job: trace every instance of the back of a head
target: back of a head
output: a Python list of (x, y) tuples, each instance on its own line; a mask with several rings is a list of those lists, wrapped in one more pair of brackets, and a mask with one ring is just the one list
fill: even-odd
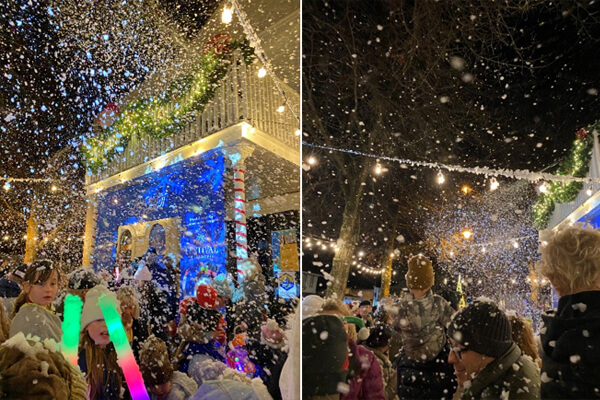
[(375, 349), (384, 348), (389, 345), (393, 335), (394, 335), (394, 331), (391, 326), (383, 322), (377, 321), (374, 326), (370, 328), (369, 332), (369, 336), (366, 341), (366, 345), (370, 347)]
[(321, 310), (320, 313), (327, 314), (334, 314), (340, 317), (345, 316), (351, 316), (352, 314), (349, 308), (345, 303), (340, 300), (330, 298), (325, 300), (321, 306)]
[(539, 272), (549, 278), (558, 293), (562, 296), (586, 290), (598, 290), (600, 286), (600, 231), (579, 225), (565, 227), (556, 233), (549, 230), (540, 232), (540, 240), (548, 242), (540, 247), (541, 259), (537, 266)]
[(434, 283), (434, 273), (432, 263), (428, 258), (421, 254), (411, 257), (408, 261), (408, 271), (405, 277), (407, 286), (409, 289), (424, 290), (432, 287)]
[(508, 315), (508, 318), (511, 324), (512, 339), (519, 347), (523, 353), (535, 360), (539, 358), (539, 357), (535, 343), (533, 333), (531, 328), (527, 321), (522, 317), (515, 315)]
[(448, 336), (458, 343), (462, 344), (468, 349), (487, 356), (496, 358), (502, 356), (513, 344), (510, 322), (505, 313), (499, 309), (495, 303), (489, 300), (481, 300), (477, 300), (469, 304), (454, 315), (448, 327)]
[(75, 290), (81, 290), (90, 289), (102, 283), (100, 279), (91, 268), (80, 268), (68, 274), (68, 288)]
[(140, 352), (140, 371), (144, 380), (147, 385), (160, 385), (170, 381), (172, 378), (174, 370), (170, 360), (166, 344), (160, 339), (154, 336), (150, 336), (144, 343)]
[(345, 381), (347, 373), (346, 361), (348, 356), (347, 337), (342, 321), (338, 317), (331, 315), (318, 315), (302, 320), (302, 365), (311, 367), (303, 369), (302, 390), (304, 396), (330, 395), (338, 393), (338, 384)]

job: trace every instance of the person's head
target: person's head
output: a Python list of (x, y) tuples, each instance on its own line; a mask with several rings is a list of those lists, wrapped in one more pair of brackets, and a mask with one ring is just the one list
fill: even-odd
[(87, 292), (81, 315), (81, 329), (84, 335), (88, 335), (94, 345), (103, 348), (110, 343), (110, 339), (108, 329), (105, 322), (103, 313), (98, 303), (98, 301), (102, 295), (110, 297), (114, 300), (117, 305), (117, 311), (120, 313), (119, 303), (115, 294), (111, 292), (103, 285), (98, 285)]
[(394, 330), (388, 324), (377, 321), (370, 329), (369, 337), (367, 339), (365, 344), (370, 347), (381, 351), (385, 353), (389, 349), (389, 344), (394, 334)]
[(368, 300), (364, 300), (360, 302), (359, 309), (359, 314), (361, 317), (366, 318), (369, 314), (371, 312), (372, 308), (371, 302)]
[(8, 274), (8, 279), (20, 285), (22, 285), (24, 276), (26, 271), (29, 265), (25, 264), (15, 263), (14, 265), (10, 264), (9, 263), (9, 267), (13, 266), (9, 275)]
[[(579, 226), (568, 226), (555, 234), (547, 241), (547, 245), (541, 247), (541, 260), (537, 266), (538, 271), (549, 279), (559, 296), (563, 296), (589, 290), (600, 290), (600, 231)], [(544, 236), (540, 232), (540, 237)]]
[(238, 274), (239, 282), (251, 281), (257, 278), (262, 272), (262, 268), (256, 259), (250, 258), (241, 262), (238, 266)]
[(282, 330), (274, 319), (268, 319), (266, 323), (261, 326), (261, 343), (268, 345), (270, 347), (278, 349), (284, 345), (285, 336), (285, 332)]
[(213, 309), (215, 308), (218, 296), (217, 290), (208, 285), (204, 284), (199, 284), (196, 290), (196, 299), (198, 304), (202, 307), (209, 309)]
[(171, 383), (174, 371), (169, 355), (166, 344), (160, 339), (154, 336), (150, 336), (144, 343), (140, 352), (140, 371), (146, 385), (151, 392), (160, 399), (166, 398), (169, 394), (171, 390)]
[(226, 274), (219, 274), (210, 281), (210, 286), (216, 290), (219, 297), (216, 307), (219, 308), (225, 304), (227, 300), (232, 298), (233, 294), (233, 290), (229, 279)]
[(325, 302), (325, 299), (319, 296), (315, 295), (308, 295), (303, 299), (301, 304), (302, 312), (302, 319), (319, 314), (322, 310), (322, 307)]
[(137, 319), (140, 317), (140, 313), (139, 300), (137, 292), (132, 287), (128, 286), (121, 286), (117, 292), (117, 299), (119, 300), (122, 320), (125, 328), (129, 328), (133, 323), (133, 319)]
[(429, 289), (434, 285), (434, 273), (432, 263), (428, 258), (421, 254), (411, 257), (408, 261), (408, 271), (405, 277), (407, 286), (416, 299), (425, 295)]
[(302, 320), (302, 365), (311, 366), (303, 371), (302, 387), (303, 395), (308, 396), (338, 394), (338, 384), (341, 382), (345, 383), (348, 370), (347, 361), (348, 356), (347, 337), (342, 321), (338, 317), (331, 315), (318, 315)]
[(26, 303), (32, 303), (47, 307), (54, 301), (59, 286), (60, 272), (51, 260), (39, 260), (32, 263), (25, 272), (22, 283), (23, 289), (15, 303), (15, 313), (18, 312), (22, 305)]
[(448, 327), (448, 333), (451, 350), (448, 360), (454, 367), (459, 385), (463, 386), (465, 382), (475, 379), (480, 372), (495, 359), (501, 356), (509, 350), (513, 344), (511, 332), (510, 322), (504, 313), (492, 301), (477, 300), (457, 312), (453, 317)]
[(522, 317), (512, 314), (514, 315), (507, 315), (511, 325), (512, 339), (519, 347), (525, 355), (530, 356), (534, 360), (538, 359), (539, 357), (532, 330), (530, 324)]

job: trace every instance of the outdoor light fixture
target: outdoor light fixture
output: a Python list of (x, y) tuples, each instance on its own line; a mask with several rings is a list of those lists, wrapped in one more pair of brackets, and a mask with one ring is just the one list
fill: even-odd
[(263, 67), (261, 67), (258, 71), (257, 75), (259, 79), (260, 78), (264, 78), (266, 76), (267, 72), (267, 70)]
[(445, 178), (442, 172), (440, 170), (437, 175), (437, 183), (439, 184), (443, 184), (445, 182)]
[(462, 235), (463, 235), (465, 239), (469, 239), (472, 235), (472, 233), (469, 229), (465, 229), (464, 231), (463, 229)]
[(499, 186), (499, 184), (495, 177), (492, 177), (490, 180), (490, 189), (491, 191), (495, 191)]
[(227, 7), (226, 6), (223, 10), (222, 17), (222, 22), (226, 24), (228, 24), (232, 22), (233, 11), (231, 8)]

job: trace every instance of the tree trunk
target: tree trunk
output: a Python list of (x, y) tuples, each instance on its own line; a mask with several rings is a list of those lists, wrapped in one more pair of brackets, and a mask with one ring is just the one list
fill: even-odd
[(24, 258), (23, 263), (27, 264), (32, 263), (35, 259), (37, 255), (38, 247), (38, 240), (39, 230), (37, 214), (35, 205), (32, 205), (28, 221), (26, 233), (26, 243), (25, 254)]
[(360, 173), (355, 175), (355, 179), (349, 180), (348, 184), (351, 185), (346, 192), (347, 193), (338, 243), (338, 249), (335, 254), (332, 267), (331, 274), (334, 278), (334, 280), (329, 287), (327, 292), (328, 298), (334, 294), (341, 300), (345, 296), (346, 287), (358, 238), (360, 231), (360, 207), (362, 203), (364, 187), (363, 183), (368, 173), (368, 168), (362, 164)]

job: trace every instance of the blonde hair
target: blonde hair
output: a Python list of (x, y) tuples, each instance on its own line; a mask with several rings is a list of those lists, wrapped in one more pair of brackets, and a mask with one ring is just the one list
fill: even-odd
[(592, 288), (599, 288), (600, 282), (600, 231), (574, 226), (570, 226), (560, 231), (551, 238), (546, 246), (541, 248), (541, 260), (537, 265), (537, 270), (543, 275), (549, 278), (556, 290), (561, 296)]
[(128, 286), (121, 286), (117, 291), (116, 295), (119, 302), (122, 307), (125, 304), (132, 304), (134, 308), (133, 317), (135, 319), (140, 319), (140, 313), (139, 300), (137, 292), (132, 288)]
[(351, 316), (352, 314), (348, 306), (343, 302), (339, 300), (335, 299), (326, 299), (321, 308), (319, 312), (320, 313), (330, 314), (334, 313), (339, 316)]
[(539, 358), (537, 348), (535, 344), (532, 330), (528, 322), (522, 317), (515, 315), (507, 315), (508, 318), (511, 324), (511, 330), (512, 340), (517, 344), (524, 354), (530, 356), (536, 362)]

